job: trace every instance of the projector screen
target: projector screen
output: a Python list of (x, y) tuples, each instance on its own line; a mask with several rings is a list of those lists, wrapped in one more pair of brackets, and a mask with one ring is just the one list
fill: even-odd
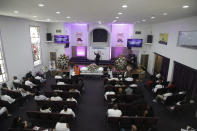
[(178, 46), (191, 47), (197, 47), (197, 31), (180, 31), (179, 34), (178, 42)]
[(95, 29), (93, 32), (93, 42), (107, 42), (108, 33), (107, 32), (105, 29)]

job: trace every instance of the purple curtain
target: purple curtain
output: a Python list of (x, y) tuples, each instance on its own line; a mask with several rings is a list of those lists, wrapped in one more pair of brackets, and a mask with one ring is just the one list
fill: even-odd
[(184, 65), (177, 62), (174, 62), (174, 67), (173, 80), (175, 83), (175, 85), (179, 91), (183, 90), (187, 91), (188, 95), (193, 98), (197, 96), (197, 70), (196, 70)]
[(169, 67), (170, 58), (169, 60), (169, 58), (163, 57), (162, 59), (162, 63), (160, 72), (162, 76), (166, 81), (167, 79)]

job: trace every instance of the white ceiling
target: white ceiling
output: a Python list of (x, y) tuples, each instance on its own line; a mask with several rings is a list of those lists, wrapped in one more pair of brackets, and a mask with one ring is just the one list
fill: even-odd
[[(0, 15), (11, 16), (40, 21), (45, 21), (50, 18), (50, 22), (81, 22), (94, 23), (100, 21), (103, 23), (110, 23), (114, 20), (116, 16), (119, 16), (118, 22), (133, 23), (137, 21), (141, 21), (141, 24), (143, 19), (146, 19), (146, 23), (157, 23), (170, 20), (197, 15), (197, 0), (0, 0)], [(128, 8), (123, 10), (122, 6), (123, 4), (127, 4)], [(186, 4), (191, 7), (184, 9), (181, 7)], [(38, 7), (39, 2), (45, 5), (44, 7)], [(14, 13), (14, 9), (20, 12), (17, 14)], [(163, 15), (164, 12), (168, 13), (167, 17)], [(56, 11), (60, 11), (62, 14), (56, 14)], [(122, 15), (118, 15), (117, 12), (122, 12)], [(150, 19), (151, 16), (155, 16), (155, 19)], [(65, 17), (69, 16), (72, 18), (68, 19)], [(32, 17), (37, 15), (37, 18)]]

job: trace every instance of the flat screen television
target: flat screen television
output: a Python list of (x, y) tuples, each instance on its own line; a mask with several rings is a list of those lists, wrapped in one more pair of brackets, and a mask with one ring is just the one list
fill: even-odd
[(55, 43), (64, 44), (69, 44), (69, 36), (67, 35), (54, 35), (54, 41)]
[(104, 29), (96, 29), (94, 30), (93, 31), (93, 42), (107, 42), (108, 34), (108, 32)]
[(127, 46), (128, 48), (135, 47), (142, 47), (143, 39), (128, 39), (127, 42)]

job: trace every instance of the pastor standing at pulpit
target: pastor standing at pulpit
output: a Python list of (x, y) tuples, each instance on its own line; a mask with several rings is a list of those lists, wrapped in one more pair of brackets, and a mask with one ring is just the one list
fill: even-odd
[(95, 62), (98, 66), (99, 65), (100, 57), (101, 57), (99, 52), (97, 53), (94, 52), (95, 56), (96, 56), (95, 58)]

